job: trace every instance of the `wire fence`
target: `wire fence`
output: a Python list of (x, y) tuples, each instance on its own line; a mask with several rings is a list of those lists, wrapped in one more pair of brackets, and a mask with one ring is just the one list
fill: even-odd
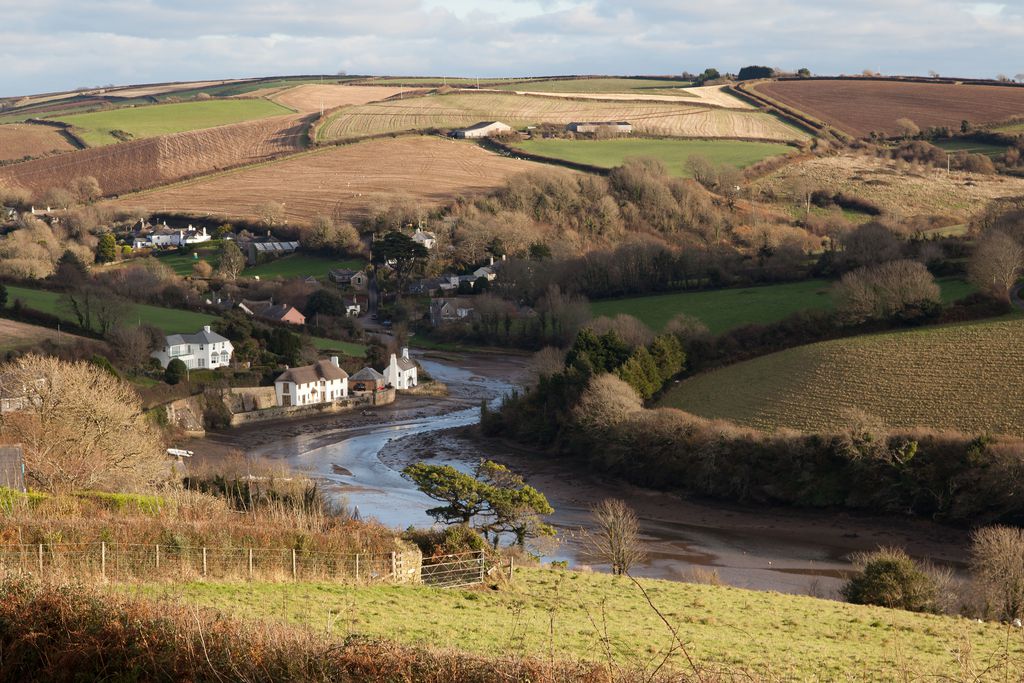
[(0, 545), (0, 568), (25, 572), (47, 579), (92, 578), (115, 582), (189, 581), (197, 580), (310, 581), (331, 581), (354, 584), (391, 584), (420, 583), (437, 587), (459, 587), (485, 582), (490, 567), (484, 550), (424, 558), (418, 549), (386, 553), (328, 553), (308, 549), (244, 547), (197, 547), (170, 545), (100, 543), (53, 543)]

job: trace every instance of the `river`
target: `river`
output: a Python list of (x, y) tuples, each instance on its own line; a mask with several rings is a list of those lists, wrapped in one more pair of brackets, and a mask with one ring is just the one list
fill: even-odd
[(332, 496), (367, 517), (397, 529), (432, 524), (425, 510), (436, 505), (399, 474), (403, 464), (419, 461), (452, 465), (466, 471), (481, 457), (493, 457), (522, 472), (530, 483), (546, 494), (556, 511), (549, 521), (559, 530), (560, 544), (540, 549), (545, 560), (564, 560), (575, 566), (589, 564), (581, 530), (589, 526), (588, 507), (606, 496), (624, 498), (638, 513), (649, 558), (634, 571), (637, 575), (684, 580), (711, 580), (753, 589), (832, 596), (851, 567), (849, 554), (883, 545), (901, 545), (917, 556), (954, 566), (960, 565), (966, 540), (962, 532), (914, 520), (854, 517), (841, 514), (747, 507), (687, 500), (671, 494), (645, 490), (578, 471), (562, 463), (463, 438), (450, 430), (478, 423), (480, 401), (497, 401), (514, 388), (515, 373), (490, 365), (485, 373), (420, 357), (419, 362), (430, 375), (448, 385), (452, 399), (449, 412), (400, 414), (385, 424), (314, 428), (244, 448), (250, 456), (286, 462), (291, 469), (324, 480)]

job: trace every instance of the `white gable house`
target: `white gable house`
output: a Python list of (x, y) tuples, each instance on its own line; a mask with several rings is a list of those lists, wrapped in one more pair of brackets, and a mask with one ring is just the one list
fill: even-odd
[(403, 348), (401, 358), (392, 353), (389, 365), (385, 368), (384, 375), (387, 384), (397, 389), (403, 390), (412, 388), (417, 386), (418, 378), (417, 366), (409, 357), (408, 348)]
[(413, 240), (428, 250), (433, 249), (436, 244), (436, 234), (432, 232), (422, 230), (422, 228), (417, 227), (412, 237)]
[(300, 406), (327, 403), (346, 398), (348, 394), (348, 375), (339, 365), (338, 357), (334, 356), (329, 360), (321, 360), (312, 365), (288, 369), (275, 380), (275, 393), (278, 406)]
[(151, 356), (159, 361), (165, 369), (174, 358), (182, 360), (188, 369), (212, 369), (229, 366), (234, 347), (228, 339), (212, 331), (210, 326), (204, 326), (200, 332), (193, 334), (177, 334), (166, 336), (164, 348), (153, 352)]

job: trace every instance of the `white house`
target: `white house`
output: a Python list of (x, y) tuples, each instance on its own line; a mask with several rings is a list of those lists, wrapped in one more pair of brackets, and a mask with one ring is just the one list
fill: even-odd
[(166, 336), (164, 348), (154, 352), (150, 355), (158, 360), (165, 369), (174, 358), (182, 360), (188, 369), (212, 369), (229, 366), (234, 347), (228, 339), (211, 331), (210, 326), (204, 326), (200, 332), (186, 335), (178, 334)]
[(488, 281), (493, 281), (497, 278), (497, 274), (493, 267), (489, 266), (484, 266), (473, 271), (473, 277), (477, 279), (484, 278)]
[(428, 250), (433, 249), (436, 244), (436, 234), (428, 231), (424, 231), (418, 226), (411, 238)]
[(484, 121), (464, 129), (453, 130), (452, 135), (457, 138), (464, 139), (476, 139), (505, 134), (511, 132), (512, 128), (508, 125), (502, 122), (496, 121)]
[(416, 386), (418, 381), (416, 364), (409, 357), (408, 348), (403, 348), (400, 359), (396, 354), (391, 354), (390, 362), (384, 371), (384, 376), (387, 384), (397, 389), (403, 390), (412, 388)]
[(340, 368), (337, 355), (328, 360), (321, 360), (312, 365), (288, 369), (274, 380), (277, 406), (298, 406), (327, 403), (346, 398), (348, 394), (348, 374)]
[(187, 229), (177, 229), (169, 228), (166, 224), (147, 235), (140, 234), (133, 239), (133, 248), (181, 247), (191, 244), (198, 244), (210, 241), (212, 237), (204, 227), (197, 229), (190, 224)]

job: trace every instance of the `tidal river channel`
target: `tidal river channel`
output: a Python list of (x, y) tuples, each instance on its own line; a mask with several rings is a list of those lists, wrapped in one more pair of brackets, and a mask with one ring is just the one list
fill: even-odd
[(849, 554), (883, 545), (901, 545), (914, 555), (957, 567), (962, 563), (966, 540), (964, 532), (914, 520), (855, 517), (847, 514), (750, 507), (686, 499), (669, 493), (655, 492), (600, 478), (565, 463), (467, 437), (455, 429), (478, 423), (480, 401), (498, 401), (514, 388), (515, 377), (521, 377), (522, 363), (454, 357), (442, 361), (418, 358), (425, 371), (450, 387), (448, 399), (402, 398), (374, 420), (354, 418), (346, 421), (319, 420), (214, 437), (256, 458), (273, 460), (326, 482), (330, 494), (366, 518), (374, 518), (396, 529), (433, 524), (425, 510), (436, 505), (399, 474), (403, 465), (421, 460), (468, 469), (482, 456), (502, 461), (526, 476), (528, 482), (546, 494), (556, 512), (549, 520), (559, 529), (560, 543), (539, 549), (545, 561), (558, 560), (605, 569), (588, 561), (580, 531), (589, 527), (588, 510), (596, 502), (611, 495), (628, 501), (638, 513), (650, 557), (635, 573), (658, 578), (716, 580), (731, 585), (763, 590), (832, 596), (851, 567)]

